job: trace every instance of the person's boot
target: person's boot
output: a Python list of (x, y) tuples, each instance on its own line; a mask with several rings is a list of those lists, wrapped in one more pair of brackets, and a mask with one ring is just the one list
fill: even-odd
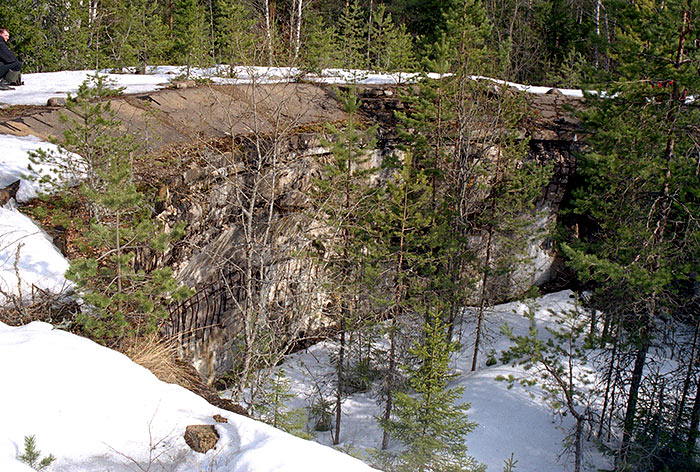
[(5, 90), (14, 90), (14, 88), (9, 86), (6, 81), (3, 83), (1, 82), (5, 79), (1, 79), (3, 80), (0, 80), (0, 91)]

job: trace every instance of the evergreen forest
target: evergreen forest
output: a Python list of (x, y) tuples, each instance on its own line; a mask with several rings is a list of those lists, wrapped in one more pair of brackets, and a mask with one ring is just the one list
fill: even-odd
[[(333, 318), (333, 394), (320, 399), (318, 421), (338, 442), (342, 434), (344, 398), (367, 382), (376, 385), (383, 439), (371, 461), (386, 471), (479, 471), (485, 468), (467, 453), (463, 439), (476, 426), (468, 420), (468, 406), (457, 404), (460, 388), (451, 388), (450, 355), (458, 351), (455, 333), (467, 304), (475, 305), (472, 371), (488, 353), (483, 345), (495, 335), (482, 327), (502, 277), (527, 260), (521, 255), (531, 235), (532, 211), (553, 170), (527, 159), (528, 143), (517, 130), (528, 115), (521, 94), (504, 92), (474, 75), (526, 84), (584, 90), (583, 105), (575, 111), (581, 145), (576, 147), (576, 168), (557, 227), (547, 229), (565, 267), (568, 287), (578, 292), (589, 316), (569, 319), (545, 341), (536, 333), (512, 337), (513, 346), (501, 360), (526, 364), (538, 372), (525, 382), (542, 383), (558, 413), (576, 419), (567, 447), (576, 472), (584, 470), (582, 441), (596, 444), (615, 472), (700, 471), (700, 65), (700, 0), (83, 0), (10, 0), (0, 3), (0, 25), (11, 32), (10, 46), (24, 64), (23, 73), (91, 69), (128, 73), (147, 72), (150, 65), (179, 65), (191, 68), (244, 65), (297, 67), (300, 73), (332, 68), (425, 74), (425, 79), (406, 89), (396, 115), (397, 151), (376, 167), (368, 162), (379, 131), (363, 121), (351, 86), (337, 93), (348, 120), (325, 127), (330, 156), (306, 197), (315, 204), (314, 222), (331, 229), (332, 238), (320, 237), (302, 254), (324, 272), (323, 290), (333, 302), (327, 315)], [(64, 138), (64, 147), (88, 158), (82, 165), (90, 177), (80, 188), (94, 224), (85, 228), (85, 258), (74, 258), (68, 275), (94, 310), (76, 318), (82, 332), (109, 346), (119, 346), (130, 332), (129, 322), (142, 334), (156, 331), (166, 304), (192, 295), (174, 280), (172, 269), (136, 270), (136, 246), (162, 252), (185, 231), (180, 225), (161, 235), (141, 187), (133, 183), (132, 161), (139, 144), (109, 132), (119, 126), (103, 95), (109, 95), (98, 77), (66, 106), (83, 119)], [(241, 271), (246, 293), (240, 354), (228, 379), (235, 396), (276, 426), (299, 434), (298, 417), (281, 415), (278, 402), (285, 395), (283, 373), (265, 377), (291, 349), (288, 340), (279, 341), (269, 300), (253, 291), (262, 286), (266, 233), (253, 223), (253, 214), (276, 218), (261, 189), (273, 154), (260, 154), (239, 197), (251, 210), (241, 212), (240, 226), (249, 228)], [(599, 373), (596, 406), (578, 380), (573, 365), (594, 354)], [(659, 369), (660, 353), (670, 353), (673, 368)], [(477, 251), (468, 236), (477, 229), (483, 237)], [(381, 174), (393, 175), (382, 186), (367, 185)], [(381, 350), (371, 347), (380, 338), (386, 341)], [(492, 159), (474, 158), (495, 149)], [(505, 470), (518, 470), (512, 458)], [(36, 156), (41, 163), (57, 156)]]

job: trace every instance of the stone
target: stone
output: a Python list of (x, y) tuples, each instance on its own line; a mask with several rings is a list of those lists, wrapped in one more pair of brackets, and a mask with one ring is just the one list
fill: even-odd
[(47, 100), (47, 106), (52, 107), (61, 107), (66, 105), (66, 98), (62, 97), (52, 97)]
[(216, 414), (213, 417), (214, 420), (218, 423), (228, 423), (228, 422), (227, 418), (223, 417), (222, 415)]
[(197, 452), (204, 453), (214, 448), (218, 442), (219, 436), (214, 426), (212, 425), (188, 425), (186, 429), (184, 436), (185, 441), (191, 449)]
[(184, 80), (182, 81), (173, 81), (172, 83), (172, 87), (176, 89), (183, 89), (196, 87), (197, 83), (193, 80)]
[(17, 180), (0, 190), (0, 206), (7, 204), (12, 198), (16, 198), (17, 192), (20, 186), (20, 180)]

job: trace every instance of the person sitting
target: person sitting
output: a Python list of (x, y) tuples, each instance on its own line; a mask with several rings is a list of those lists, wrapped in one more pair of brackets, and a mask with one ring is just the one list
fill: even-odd
[(6, 78), (8, 71), (21, 72), (22, 64), (17, 58), (14, 53), (10, 50), (7, 44), (10, 37), (9, 31), (3, 27), (0, 30), (0, 89), (9, 89), (9, 83)]

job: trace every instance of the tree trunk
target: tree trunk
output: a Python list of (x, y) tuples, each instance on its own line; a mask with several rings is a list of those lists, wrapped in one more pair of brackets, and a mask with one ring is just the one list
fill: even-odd
[(680, 401), (676, 411), (673, 425), (673, 438), (677, 439), (680, 432), (680, 426), (683, 413), (685, 409), (693, 372), (693, 368), (695, 361), (698, 336), (700, 329), (700, 318), (696, 323), (690, 357), (689, 358)]
[(700, 425), (700, 380), (696, 384), (696, 394), (691, 414), (691, 419), (687, 437), (686, 448), (688, 456), (692, 458), (695, 454), (697, 441), (700, 436), (698, 429)]
[(271, 17), (270, 6), (269, 4), (270, 0), (265, 0), (264, 5), (265, 24), (266, 30), (266, 35), (268, 54), (268, 65), (271, 66), (273, 65), (273, 57), (272, 36), (271, 27), (272, 29), (271, 21)]
[[(494, 226), (492, 223), (489, 227), (486, 252), (482, 275), (482, 284), (479, 305), (475, 338), (475, 342), (471, 367), (471, 371), (475, 371), (477, 363), (477, 359), (482, 337), (484, 311), (487, 298), (486, 289), (489, 279), (488, 279), (493, 241)], [(492, 210), (495, 206), (495, 202), (492, 202)], [(495, 200), (495, 193), (493, 198)]]
[(574, 472), (581, 472), (582, 452), (582, 446), (583, 424), (583, 417), (579, 416), (576, 416), (575, 442), (574, 449)]
[[(392, 320), (392, 324), (390, 334), (389, 370), (387, 375), (386, 394), (387, 398), (385, 403), (385, 407), (383, 415), (383, 419), (388, 422), (390, 420), (393, 403), (394, 373), (396, 367), (395, 356), (395, 340), (396, 318), (395, 316)], [(387, 450), (389, 443), (389, 433), (385, 428), (383, 433), (381, 450)]]
[(301, 41), (300, 40), (301, 36), (302, 16), (303, 0), (297, 0), (298, 2), (297, 18), (296, 29), (296, 35), (295, 54), (294, 56), (295, 62), (298, 57), (300, 50)]
[(650, 342), (648, 333), (642, 333), (642, 345), (637, 351), (633, 370), (630, 382), (627, 405), (624, 421), (623, 430), (623, 434), (620, 447), (616, 461), (616, 471), (625, 471), (627, 458), (633, 431), (635, 427), (635, 419), (639, 395), (639, 391), (643, 377), (643, 371)]
[(342, 394), (344, 387), (344, 379), (345, 373), (344, 369), (345, 357), (346, 323), (347, 309), (344, 301), (342, 305), (341, 323), (339, 337), (339, 348), (337, 369), (337, 383), (335, 413), (335, 433), (333, 437), (333, 445), (338, 445), (340, 440), (342, 405)]
[(617, 335), (614, 339), (613, 348), (610, 357), (610, 361), (607, 373), (606, 374), (606, 384), (604, 396), (604, 400), (602, 408), (597, 436), (599, 440), (602, 438), (602, 432), (606, 413), (610, 396), (610, 390), (612, 382), (614, 368), (617, 354), (618, 342), (618, 338)]

